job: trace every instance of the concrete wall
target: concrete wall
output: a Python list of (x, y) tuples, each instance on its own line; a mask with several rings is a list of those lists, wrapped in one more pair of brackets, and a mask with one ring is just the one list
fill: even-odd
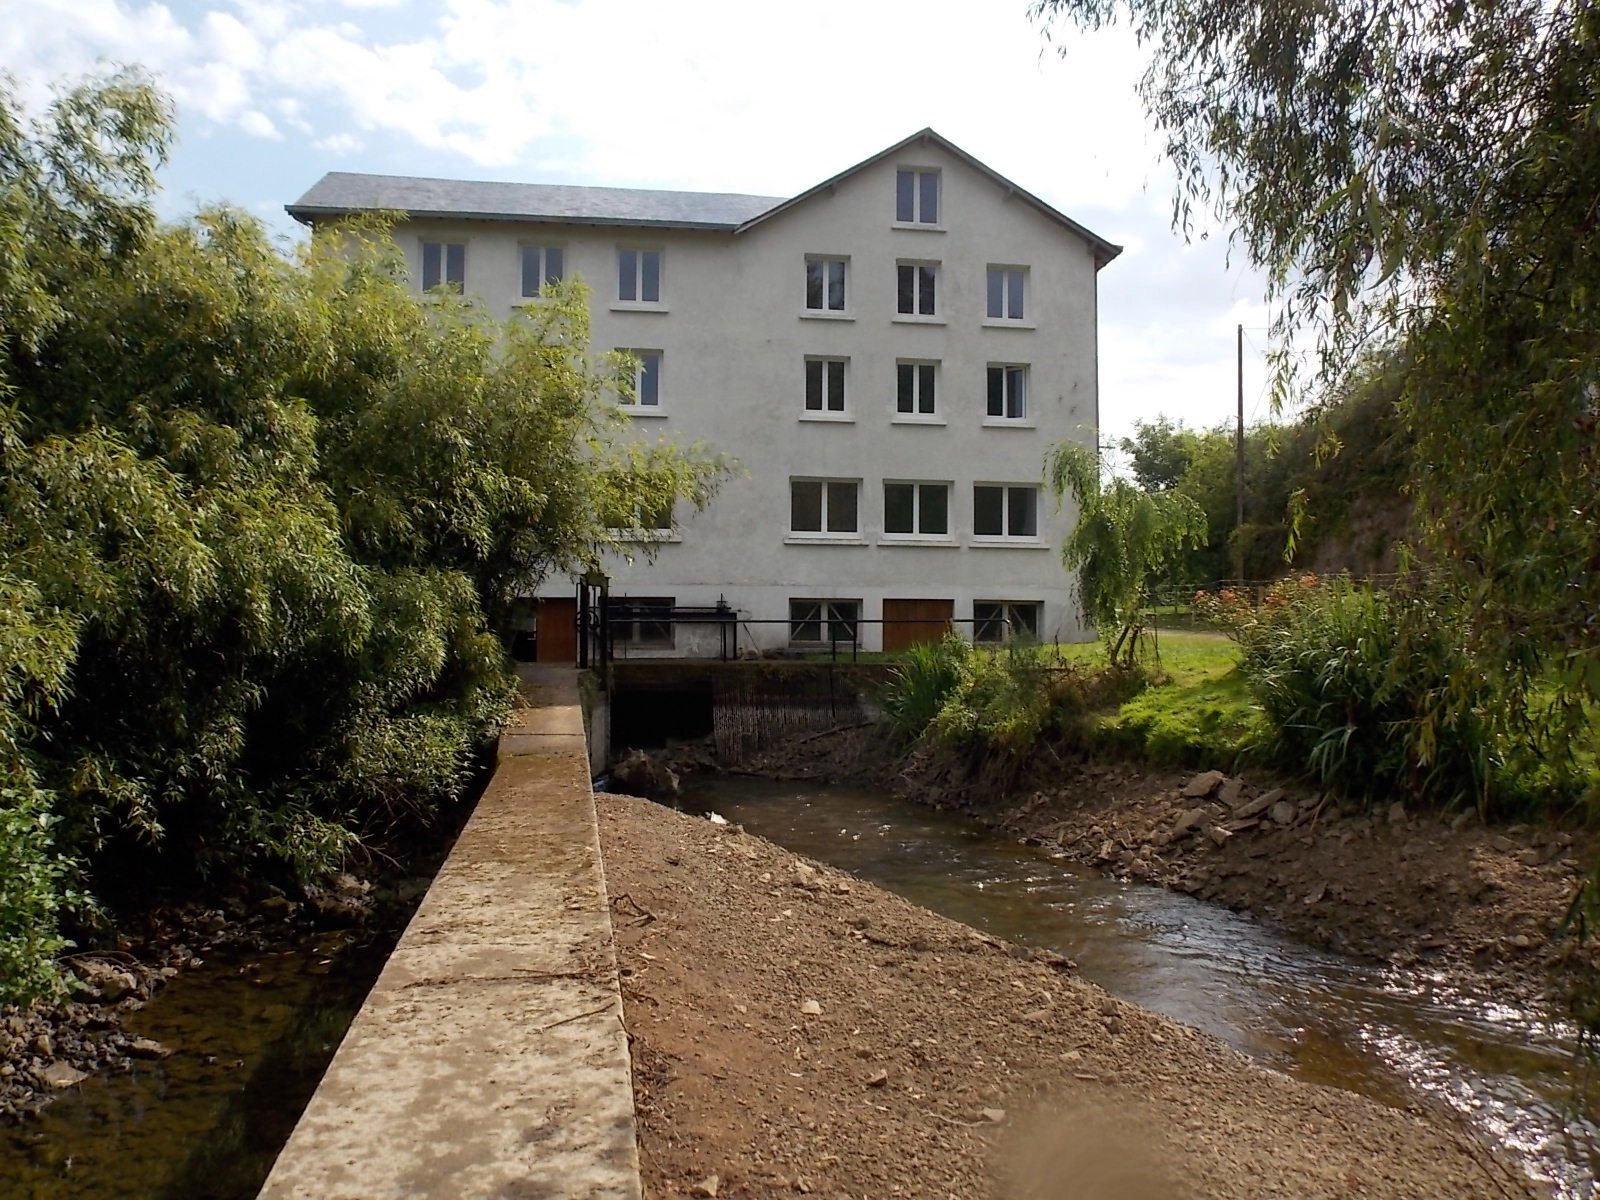
[[(859, 599), (865, 618), (878, 618), (884, 598), (950, 598), (958, 619), (971, 618), (973, 600), (1043, 601), (1041, 636), (1071, 641), (1085, 637), (1058, 555), (1073, 518), (1040, 490), (1038, 539), (989, 543), (973, 536), (973, 483), (1039, 483), (1047, 447), (1066, 438), (1092, 445), (1097, 423), (1095, 269), (1092, 249), (1083, 239), (932, 143), (878, 163), (740, 235), (481, 222), (410, 222), (396, 233), (419, 279), (422, 238), (467, 242), (467, 290), (504, 313), (520, 305), (520, 242), (563, 245), (568, 275), (581, 275), (593, 289), (593, 346), (662, 351), (661, 407), (633, 411), (639, 436), (709, 444), (738, 458), (748, 474), (730, 481), (707, 513), (680, 513), (681, 530), (652, 563), (610, 562), (613, 596), (672, 596), (678, 604), (708, 605), (724, 598), (748, 618), (787, 619), (790, 598)], [(861, 534), (842, 542), (790, 535), (789, 479), (798, 476), (860, 480)], [(883, 535), (883, 486), (884, 480), (950, 483), (951, 534), (945, 539), (912, 543)], [(895, 171), (905, 166), (940, 170), (943, 223), (935, 230), (894, 224)], [(897, 358), (940, 361), (939, 413), (933, 421), (906, 421), (895, 413)], [(649, 307), (616, 302), (618, 245), (663, 250), (662, 303)], [(847, 408), (842, 417), (819, 419), (803, 410), (806, 355), (847, 356)], [(804, 308), (807, 254), (849, 258), (848, 303), (843, 317), (809, 315)], [(986, 414), (986, 368), (991, 362), (1029, 365), (1029, 418), (1021, 422), (991, 423)], [(896, 263), (902, 259), (939, 263), (938, 318), (906, 319), (896, 313)], [(997, 324), (986, 318), (986, 268), (993, 263), (1028, 269), (1027, 320)], [(740, 644), (786, 645), (786, 627), (753, 625), (741, 630)], [(700, 642), (685, 642), (675, 652), (706, 652)], [(873, 649), (880, 635), (869, 626), (864, 640)]]

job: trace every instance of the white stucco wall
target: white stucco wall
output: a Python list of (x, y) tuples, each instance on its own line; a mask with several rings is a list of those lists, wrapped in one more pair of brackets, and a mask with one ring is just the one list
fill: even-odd
[[(746, 618), (787, 620), (790, 598), (859, 599), (865, 619), (879, 618), (885, 598), (947, 598), (959, 622), (970, 620), (974, 600), (1041, 601), (1041, 637), (1071, 642), (1085, 637), (1059, 553), (1072, 520), (1041, 487), (1036, 541), (989, 545), (973, 537), (973, 483), (1041, 483), (1046, 449), (1064, 438), (1094, 444), (1096, 417), (1095, 257), (1087, 241), (935, 145), (925, 143), (867, 168), (740, 235), (483, 222), (408, 221), (395, 232), (420, 280), (420, 240), (462, 240), (468, 244), (466, 287), (499, 312), (520, 302), (520, 242), (563, 244), (568, 276), (581, 275), (593, 289), (593, 347), (658, 349), (663, 353), (660, 411), (634, 419), (640, 436), (705, 442), (738, 458), (747, 474), (729, 481), (706, 513), (679, 512), (682, 539), (662, 546), (654, 562), (609, 563), (612, 596), (672, 596), (680, 605), (710, 605), (723, 598)], [(804, 544), (789, 534), (792, 476), (860, 479), (860, 537), (848, 543)], [(940, 545), (897, 544), (882, 535), (884, 480), (949, 482), (951, 536)], [(660, 311), (626, 309), (615, 304), (618, 245), (660, 248), (665, 255)], [(894, 226), (895, 170), (903, 166), (941, 170), (942, 222), (938, 230)], [(938, 423), (896, 421), (896, 359), (941, 361)], [(850, 262), (846, 319), (808, 317), (803, 306), (807, 254), (845, 256)], [(806, 419), (803, 360), (810, 354), (849, 358), (845, 419)], [(986, 424), (986, 367), (992, 362), (1029, 364), (1029, 420), (1021, 426)], [(907, 321), (896, 314), (896, 261), (907, 259), (940, 263), (938, 320)], [(1028, 268), (1027, 320), (1020, 326), (998, 327), (986, 319), (986, 268), (991, 263)], [(787, 645), (786, 626), (745, 624), (740, 645)], [(702, 635), (684, 629), (678, 651), (703, 650)], [(864, 648), (880, 645), (879, 626), (866, 626)]]

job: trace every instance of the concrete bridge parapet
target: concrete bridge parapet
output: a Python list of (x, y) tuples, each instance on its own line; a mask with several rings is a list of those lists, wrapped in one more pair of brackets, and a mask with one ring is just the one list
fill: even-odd
[(629, 1057), (576, 675), (570, 668), (523, 667), (523, 705), (503, 731), (495, 775), (350, 1029), (261, 1192), (263, 1200), (387, 1200), (416, 1197), (635, 1200), (641, 1195)]

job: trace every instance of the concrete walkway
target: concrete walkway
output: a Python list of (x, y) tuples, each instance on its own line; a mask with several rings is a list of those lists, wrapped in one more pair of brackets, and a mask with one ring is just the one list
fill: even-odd
[(267, 1200), (389, 1200), (403, 1197), (634, 1200), (640, 1192), (630, 1068), (575, 672), (570, 669), (524, 667), (524, 704), (502, 733), (496, 774), (352, 1026), (260, 1194)]

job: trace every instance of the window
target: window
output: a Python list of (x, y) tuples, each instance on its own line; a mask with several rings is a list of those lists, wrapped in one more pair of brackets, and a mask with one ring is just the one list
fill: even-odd
[(607, 525), (613, 532), (624, 534), (643, 532), (650, 534), (667, 534), (672, 532), (675, 503), (674, 498), (669, 497), (664, 501), (654, 505), (641, 504), (632, 508), (621, 507), (607, 513)]
[(937, 364), (932, 362), (901, 361), (897, 365), (896, 414), (930, 416), (936, 414), (936, 396)]
[(1017, 267), (989, 266), (987, 273), (987, 317), (996, 320), (1024, 320), (1024, 300), (1026, 269)]
[(662, 352), (658, 350), (628, 349), (620, 352), (631, 355), (634, 359), (632, 395), (625, 395), (620, 399), (623, 405), (642, 409), (659, 410), (661, 401), (660, 385), (661, 381)]
[(974, 535), (980, 537), (1034, 538), (1038, 535), (1037, 514), (1038, 489), (1036, 485), (974, 485)]
[(897, 268), (897, 284), (898, 312), (903, 315), (936, 316), (936, 283), (938, 264), (898, 263)]
[(791, 531), (797, 533), (845, 535), (859, 533), (858, 505), (859, 481), (819, 480), (791, 480)]
[(987, 368), (987, 416), (994, 419), (1020, 420), (1027, 418), (1027, 367), (1018, 365), (991, 365)]
[(845, 392), (846, 360), (839, 358), (808, 358), (805, 363), (805, 410), (809, 413), (843, 413), (845, 409)]
[(940, 176), (937, 170), (900, 169), (896, 177), (896, 222), (901, 223), (914, 223), (936, 225), (939, 220), (939, 188)]
[(1041, 605), (1037, 602), (991, 601), (974, 601), (974, 641), (981, 643), (1000, 643), (1017, 640), (1037, 641), (1038, 637)]
[(608, 599), (607, 616), (613, 643), (639, 648), (670, 649), (674, 644), (674, 626), (672, 618), (675, 597), (618, 597)]
[(916, 535), (926, 537), (948, 537), (949, 485), (944, 483), (899, 483), (885, 482), (884, 487), (884, 534), (889, 535)]
[(656, 250), (618, 249), (618, 300), (622, 302), (655, 304), (660, 302), (661, 294), (662, 252)]
[(447, 243), (423, 241), (421, 245), (422, 255), (422, 288), (426, 293), (442, 287), (451, 292), (460, 294), (464, 291), (465, 257), (465, 243)]
[(539, 296), (547, 285), (561, 282), (564, 277), (564, 248), (560, 246), (544, 246), (523, 244), (521, 248), (521, 293), (524, 298)]
[(790, 600), (790, 640), (795, 643), (816, 644), (854, 644), (857, 637), (861, 604), (860, 600)]
[(806, 293), (805, 306), (807, 310), (823, 312), (844, 312), (846, 307), (846, 289), (847, 263), (845, 259), (834, 258), (808, 257), (806, 261)]

